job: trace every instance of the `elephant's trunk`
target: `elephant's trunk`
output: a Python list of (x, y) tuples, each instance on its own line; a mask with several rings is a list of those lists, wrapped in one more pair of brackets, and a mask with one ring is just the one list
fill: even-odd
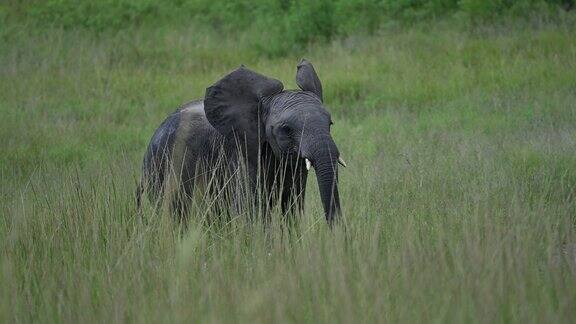
[(316, 143), (315, 148), (310, 156), (316, 175), (321, 199), (323, 206), (326, 219), (329, 224), (331, 224), (339, 217), (340, 211), (340, 205), (338, 187), (338, 163), (339, 153), (337, 148), (332, 139), (329, 137)]

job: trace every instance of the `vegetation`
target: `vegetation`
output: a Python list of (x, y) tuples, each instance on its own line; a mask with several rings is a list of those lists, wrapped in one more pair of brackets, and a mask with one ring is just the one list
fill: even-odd
[(564, 11), (574, 8), (574, 0), (302, 0), (166, 0), (162, 1), (146, 0), (102, 0), (98, 1), (82, 0), (9, 0), (3, 8), (0, 4), (0, 27), (3, 15), (4, 20), (42, 27), (62, 27), (68, 29), (85, 28), (101, 32), (129, 28), (135, 25), (154, 24), (161, 26), (188, 25), (192, 20), (217, 29), (217, 37), (240, 30), (250, 32), (249, 42), (261, 55), (276, 56), (303, 49), (309, 44), (358, 33), (374, 33), (383, 26), (410, 25), (420, 22), (447, 18), (456, 21), (460, 28), (467, 28), (488, 22), (516, 20), (536, 20), (541, 23), (560, 20)]
[[(5, 3), (0, 34), (0, 297), (0, 322), (237, 322), (357, 322), (571, 322), (576, 316), (576, 60), (574, 14), (551, 9), (552, 14), (511, 21), (482, 22), (462, 29), (459, 20), (411, 22), (407, 19), (371, 22), (358, 19), (359, 29), (334, 22), (327, 36), (307, 37), (300, 47), (268, 51), (254, 40), (258, 27), (267, 32), (267, 23), (246, 18), (233, 33), (219, 24), (146, 22), (162, 9), (153, 2), (97, 2), (103, 8), (131, 8), (143, 23), (134, 26), (135, 17), (98, 31), (82, 16), (64, 24), (61, 7), (72, 2), (62, 1)], [(349, 167), (341, 172), (341, 194), (346, 226), (329, 230), (323, 219), (314, 177), (310, 177), (306, 210), (294, 232), (282, 232), (277, 212), (269, 229), (240, 217), (220, 227), (199, 224), (203, 210), (193, 209), (189, 229), (178, 229), (167, 215), (156, 215), (147, 209), (142, 223), (134, 211), (134, 191), (147, 141), (165, 116), (186, 101), (202, 97), (205, 88), (241, 62), (260, 72), (283, 80), (288, 88), (294, 88), (295, 65), (303, 55), (313, 62), (323, 82), (326, 102), (334, 117), (333, 135)], [(422, 1), (377, 2), (389, 9), (396, 2), (395, 16), (441, 13), (457, 16), (485, 1), (441, 1), (443, 10)], [(333, 6), (323, 1), (306, 3), (286, 2), (289, 6)], [(206, 2), (173, 2), (183, 7), (208, 8)], [(493, 1), (507, 12), (521, 2)], [(34, 15), (48, 18), (43, 22), (25, 22)], [(241, 3), (222, 14), (244, 10)]]

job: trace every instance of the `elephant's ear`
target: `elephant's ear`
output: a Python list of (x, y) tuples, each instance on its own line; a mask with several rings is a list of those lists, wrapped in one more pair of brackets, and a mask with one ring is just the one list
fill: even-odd
[(313, 66), (310, 62), (305, 59), (302, 59), (297, 66), (297, 70), (296, 81), (299, 88), (305, 91), (313, 92), (318, 96), (321, 101), (323, 101), (322, 92), (322, 86), (320, 81)]
[(283, 85), (280, 81), (266, 77), (242, 66), (224, 77), (206, 90), (204, 104), (204, 108), (206, 116), (211, 125), (221, 133), (226, 136), (233, 134), (243, 138), (254, 140), (258, 139), (260, 119), (259, 109), (261, 100), (265, 97), (273, 95), (283, 90)]

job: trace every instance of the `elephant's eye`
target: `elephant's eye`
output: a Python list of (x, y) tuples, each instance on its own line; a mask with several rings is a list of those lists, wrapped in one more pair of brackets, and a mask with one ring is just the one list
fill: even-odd
[(291, 129), (287, 124), (282, 124), (280, 127), (281, 131), (287, 134), (290, 133)]

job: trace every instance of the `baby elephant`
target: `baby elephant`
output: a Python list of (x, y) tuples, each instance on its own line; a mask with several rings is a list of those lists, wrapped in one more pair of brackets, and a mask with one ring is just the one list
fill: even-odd
[(284, 90), (281, 82), (252, 71), (242, 66), (222, 78), (206, 90), (204, 99), (188, 103), (170, 115), (155, 132), (149, 144), (143, 160), (143, 177), (137, 192), (137, 202), (140, 209), (141, 195), (146, 191), (151, 200), (167, 208), (181, 220), (185, 217), (194, 196), (208, 198), (215, 202), (226, 201), (229, 210), (250, 204), (261, 207), (266, 214), (270, 207), (279, 202), (284, 214), (293, 214), (297, 209), (302, 212), (308, 171), (314, 167), (326, 219), (330, 225), (340, 216), (340, 205), (338, 187), (338, 163), (346, 167), (330, 134), (331, 116), (323, 105), (322, 85), (311, 63), (303, 59), (297, 66), (296, 82), (300, 90)]

